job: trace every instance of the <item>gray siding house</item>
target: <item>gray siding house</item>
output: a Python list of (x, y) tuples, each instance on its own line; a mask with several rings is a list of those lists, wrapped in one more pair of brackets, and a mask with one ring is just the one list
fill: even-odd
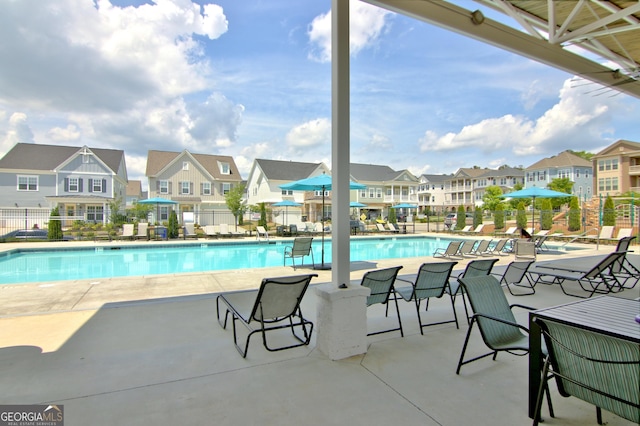
[(58, 205), (61, 216), (67, 216), (69, 220), (82, 220), (90, 222), (105, 223), (109, 220), (109, 203), (119, 199), (123, 208), (126, 194), (127, 174), (124, 152), (120, 150), (34, 144), (17, 143), (0, 161), (0, 207), (7, 209), (39, 208), (50, 210)]

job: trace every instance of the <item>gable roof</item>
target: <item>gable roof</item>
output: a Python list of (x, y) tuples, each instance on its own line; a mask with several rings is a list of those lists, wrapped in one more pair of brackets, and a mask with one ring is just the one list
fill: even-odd
[(490, 169), (484, 168), (475, 167), (473, 168), (462, 168), (458, 169), (450, 179), (455, 179), (461, 177), (476, 178), (481, 176)]
[(425, 183), (442, 183), (444, 182), (451, 177), (451, 175), (443, 174), (423, 174), (420, 176), (420, 180)]
[(407, 172), (406, 170), (396, 171), (385, 165), (374, 165), (368, 164), (350, 163), (350, 173), (353, 178), (354, 179), (359, 182), (383, 182), (392, 181), (398, 179), (399, 177)]
[(510, 167), (504, 167), (496, 169), (490, 169), (486, 170), (483, 174), (477, 177), (502, 177), (500, 176), (509, 177), (524, 177), (524, 170), (516, 168)]
[(526, 170), (535, 169), (543, 169), (571, 166), (586, 167), (592, 167), (592, 162), (576, 155), (568, 151), (564, 151), (557, 155), (545, 158), (527, 167)]
[[(17, 143), (0, 161), (0, 169), (7, 169), (31, 170), (48, 171), (53, 171), (83, 149), (79, 147), (53, 145), (33, 144), (29, 143)], [(117, 173), (124, 157), (124, 151), (120, 150), (93, 148), (87, 148), (93, 153), (108, 167), (115, 173)]]
[(255, 162), (257, 166), (261, 169), (265, 177), (270, 180), (289, 181), (293, 181), (303, 179), (308, 177), (322, 165), (322, 163), (309, 163), (288, 161), (261, 159), (256, 159)]
[(142, 195), (142, 182), (139, 180), (129, 180), (126, 187), (126, 195), (129, 196), (138, 196)]
[(640, 143), (626, 140), (619, 140), (594, 155), (594, 157), (607, 156), (631, 152), (640, 151)]
[[(153, 177), (157, 175), (170, 164), (182, 157), (189, 156), (199, 163), (213, 178), (221, 180), (229, 180), (242, 181), (240, 174), (233, 157), (220, 155), (198, 154), (193, 154), (186, 150), (180, 152), (176, 152), (149, 150), (147, 158), (146, 176)], [(218, 165), (220, 162), (229, 164), (229, 174), (222, 174)]]

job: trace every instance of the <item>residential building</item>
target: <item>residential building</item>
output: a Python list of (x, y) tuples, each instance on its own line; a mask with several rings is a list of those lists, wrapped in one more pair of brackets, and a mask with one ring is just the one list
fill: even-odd
[[(322, 191), (312, 191), (308, 192), (287, 190), (280, 189), (280, 185), (318, 175), (323, 173), (330, 174), (329, 168), (323, 163), (310, 163), (262, 159), (255, 159), (253, 163), (247, 178), (246, 198), (248, 206), (255, 206), (265, 202), (269, 207), (274, 203), (282, 201), (293, 201), (301, 204), (300, 208), (292, 207), (287, 207), (287, 223), (299, 222), (308, 220), (313, 222), (320, 221), (323, 216), (322, 211)], [(331, 200), (330, 191), (325, 192), (325, 206), (324, 217), (331, 217)], [(277, 223), (284, 223), (285, 218), (279, 215), (273, 218)]]
[(486, 172), (477, 177), (473, 183), (473, 197), (475, 206), (482, 206), (484, 202), (484, 198), (487, 187), (494, 186), (499, 186), (503, 194), (513, 191), (516, 184), (524, 185), (524, 177), (525, 173), (523, 169), (506, 166), (502, 166), (497, 169), (486, 169)]
[(444, 175), (424, 174), (419, 177), (420, 184), (417, 191), (418, 197), (418, 214), (423, 214), (427, 211), (443, 213), (445, 210), (445, 181), (452, 175)]
[(640, 143), (626, 140), (619, 140), (592, 157), (594, 174), (595, 196), (618, 195), (629, 191), (640, 192)]
[(192, 153), (186, 150), (179, 152), (174, 152), (150, 150), (148, 153), (146, 175), (148, 179), (148, 190), (149, 198), (163, 198), (176, 202), (176, 205), (158, 204), (151, 214), (153, 222), (163, 222), (168, 220), (170, 209), (176, 209), (178, 213), (178, 221), (183, 222), (193, 222), (203, 225), (225, 223), (231, 224), (235, 223), (235, 219), (227, 207), (225, 196), (234, 186), (242, 184), (242, 179), (233, 158), (229, 156), (201, 154)]
[[(350, 173), (353, 180), (361, 184), (366, 185), (366, 189), (355, 191), (356, 195), (355, 200), (352, 195), (352, 200), (368, 205), (363, 210), (368, 219), (374, 219), (378, 217), (387, 217), (391, 206), (402, 203), (418, 205), (418, 191), (420, 184), (420, 180), (407, 170), (396, 171), (388, 166), (352, 163), (350, 167)], [(417, 212), (400, 210), (399, 214), (414, 214)]]
[(140, 200), (146, 198), (142, 190), (142, 182), (139, 180), (129, 180), (126, 189), (126, 199), (125, 204), (126, 208), (130, 208)]
[(459, 206), (463, 206), (467, 210), (473, 210), (475, 202), (474, 191), (474, 183), (477, 178), (485, 174), (488, 169), (476, 167), (472, 168), (459, 168), (453, 175), (448, 177), (445, 181), (445, 198), (444, 202), (446, 210), (455, 212)]
[(535, 186), (544, 188), (556, 178), (567, 178), (574, 182), (572, 194), (578, 196), (581, 201), (586, 200), (591, 198), (593, 194), (593, 169), (592, 162), (578, 156), (567, 150), (555, 156), (545, 158), (531, 165), (525, 169), (525, 188)]
[(125, 193), (127, 182), (127, 173), (124, 152), (120, 150), (36, 144), (18, 143), (0, 160), (0, 197), (3, 208), (38, 208), (50, 210), (58, 205), (61, 216), (66, 216), (65, 227), (73, 220), (80, 220), (97, 223), (107, 223), (110, 215), (109, 204), (116, 200), (125, 200)]

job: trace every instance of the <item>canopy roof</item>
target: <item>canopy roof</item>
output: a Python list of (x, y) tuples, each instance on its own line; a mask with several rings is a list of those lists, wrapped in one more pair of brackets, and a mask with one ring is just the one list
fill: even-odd
[[(439, 0), (362, 0), (367, 2), (459, 33), (485, 42), (601, 84), (609, 88), (640, 98), (640, 2), (633, 0), (620, 0), (600, 1), (592, 0), (570, 1), (526, 0), (475, 0), (482, 9), (472, 11), (460, 7), (450, 2)], [(485, 17), (486, 8), (490, 8), (513, 18), (517, 24), (510, 26)], [(612, 69), (600, 64), (607, 61), (613, 62)], [(599, 56), (595, 59), (586, 56), (586, 52)], [(583, 50), (579, 53), (576, 47)]]

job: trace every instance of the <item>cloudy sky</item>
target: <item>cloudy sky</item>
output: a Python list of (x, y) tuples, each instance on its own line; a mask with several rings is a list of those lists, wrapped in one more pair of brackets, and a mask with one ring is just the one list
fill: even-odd
[[(143, 180), (148, 149), (233, 155), (245, 179), (254, 158), (330, 163), (330, 0), (55, 0), (0, 0), (0, 157), (18, 142), (123, 149), (130, 178)], [(566, 73), (421, 22), (353, 1), (351, 15), (352, 91), (351, 162), (389, 165), (396, 170), (407, 169), (414, 173), (452, 173), (461, 167), (525, 166), (566, 149), (596, 151), (619, 139), (640, 140), (640, 100), (605, 90)], [(473, 1), (455, 0), (470, 11), (479, 8)]]

